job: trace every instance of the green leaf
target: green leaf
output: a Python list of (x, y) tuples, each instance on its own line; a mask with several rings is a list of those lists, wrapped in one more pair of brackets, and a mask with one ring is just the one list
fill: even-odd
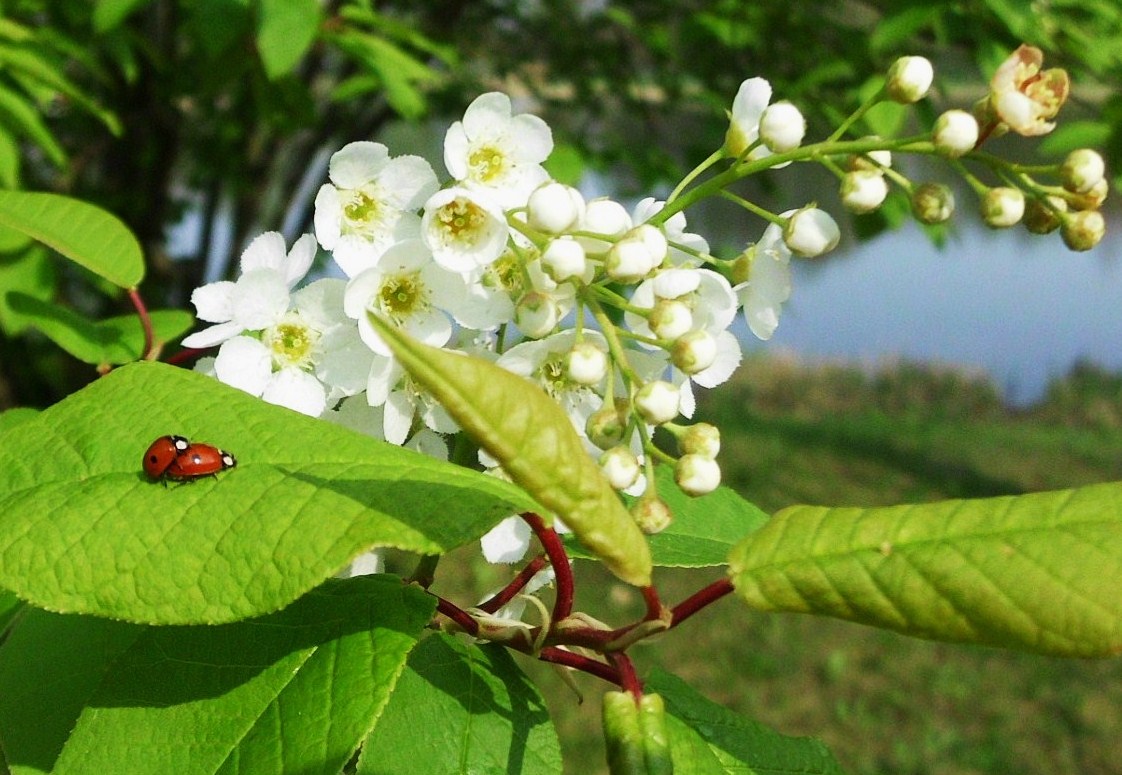
[(119, 26), (132, 13), (151, 2), (151, 0), (98, 0), (93, 13), (93, 25), (96, 33), (105, 33)]
[(15, 77), (25, 75), (42, 86), (61, 95), (88, 112), (102, 122), (115, 136), (119, 136), (122, 130), (121, 123), (113, 113), (100, 107), (93, 99), (88, 96), (64, 74), (64, 64), (51, 62), (40, 54), (39, 50), (22, 45), (8, 45), (0, 44), (0, 69)]
[[(435, 601), (419, 589), (406, 587), (396, 577), (378, 576), (330, 582), (280, 612), (263, 618), (213, 627), (143, 627), (31, 610), (0, 651), (0, 690), (8, 701), (0, 711), (0, 739), (19, 742), (5, 750), (17, 773), (23, 767), (66, 773), (117, 772), (124, 761), (130, 774), (271, 772), (308, 774), (340, 772), (386, 704), (408, 654), (435, 609)], [(52, 659), (30, 674), (25, 665), (39, 661), (43, 651)]]
[(65, 166), (67, 159), (65, 152), (43, 120), (37, 108), (23, 95), (0, 84), (0, 121), (12, 129), (14, 134), (22, 135), (37, 145), (51, 163), (59, 168)]
[[(13, 593), (7, 590), (0, 589), (0, 643), (3, 643), (9, 627), (17, 615), (25, 609), (25, 604)], [(0, 419), (4, 416), (0, 414)]]
[(1101, 148), (1109, 143), (1112, 132), (1111, 124), (1105, 121), (1091, 120), (1071, 121), (1060, 123), (1054, 131), (1042, 139), (1037, 148), (1038, 152), (1045, 156), (1059, 157), (1079, 148)]
[(671, 751), (676, 775), (721, 775), (749, 773), (756, 775), (842, 775), (842, 770), (833, 756), (820, 741), (812, 738), (784, 736), (752, 720), (738, 715), (698, 694), (690, 685), (670, 673), (656, 669), (645, 681), (645, 690), (661, 695), (665, 704)]
[(647, 541), (593, 459), (588, 454), (564, 410), (536, 384), (484, 360), (421, 344), (372, 315), (371, 323), (415, 381), (434, 396), (463, 429), (504, 468), (512, 480), (567, 524), (585, 548), (594, 553), (618, 578), (638, 586), (650, 585), (651, 559)]
[[(9, 252), (0, 247), (0, 289), (4, 289), (0, 294), (0, 326), (9, 336), (19, 334), (30, 325), (29, 319), (15, 308), (13, 298), (30, 298), (41, 301), (54, 295), (56, 284), (56, 271), (44, 247), (28, 240), (26, 246)], [(0, 241), (5, 241), (10, 234), (27, 241), (26, 236), (0, 226)]]
[[(533, 502), (513, 485), (269, 404), (200, 374), (144, 361), (122, 367), (5, 434), (0, 459), (0, 584), (38, 606), (62, 612), (88, 613), (147, 623), (180, 624), (225, 622), (277, 610), (338, 571), (354, 557), (372, 547), (393, 547), (421, 553), (442, 553), (479, 537), (506, 515), (535, 507)], [(236, 454), (239, 466), (216, 477), (167, 487), (146, 480), (140, 462), (151, 440), (170, 433), (217, 445)]]
[(404, 51), (392, 42), (378, 36), (351, 31), (333, 38), (337, 46), (354, 57), (380, 79), (387, 100), (397, 113), (408, 120), (421, 117), (427, 108), (424, 96), (415, 84), (429, 82), (435, 80), (435, 70)]
[[(92, 321), (67, 308), (12, 291), (7, 297), (11, 309), (25, 321), (39, 330), (62, 349), (83, 362), (99, 366), (129, 363), (143, 356), (144, 335), (141, 322), (136, 315), (119, 316), (100, 321)], [(150, 313), (154, 339), (162, 343), (182, 335), (192, 326), (194, 319), (190, 313), (180, 310), (158, 310)]]
[(911, 45), (920, 31), (935, 24), (946, 11), (946, 7), (939, 4), (920, 3), (886, 15), (877, 22), (867, 40), (867, 44), (871, 52), (880, 53)]
[(432, 773), (503, 773), (523, 775), (554, 775), (562, 770), (559, 743), (542, 696), (506, 650), (498, 646), (477, 646), (444, 634), (434, 634), (420, 643), (409, 656), (407, 667), (378, 723), (364, 744), (357, 771), (358, 775), (428, 775)]
[[(673, 471), (670, 466), (659, 466), (656, 471), (656, 485), (659, 495), (671, 509), (673, 520), (666, 529), (647, 538), (654, 566), (691, 568), (726, 566), (730, 550), (749, 533), (767, 524), (768, 517), (764, 512), (729, 488), (722, 486), (713, 492), (699, 497), (689, 497), (675, 484)], [(587, 558), (591, 556), (574, 541), (565, 540), (571, 556)]]
[(17, 407), (0, 412), (0, 435), (35, 417), (39, 414), (39, 410), (28, 407)]
[(0, 191), (0, 224), (28, 235), (103, 278), (122, 288), (134, 288), (144, 277), (144, 263), (140, 245), (128, 227), (115, 216), (100, 208), (82, 201), (50, 193), (11, 191)]
[(1069, 490), (1005, 497), (864, 509), (797, 506), (784, 509), (734, 549), (730, 565), (737, 593), (753, 607), (765, 610), (809, 612), (874, 625), (921, 637), (988, 644), (1065, 656), (1112, 656), (1122, 653), (1122, 597), (1104, 592), (1122, 587), (1122, 482)]
[(317, 0), (258, 0), (257, 33), (257, 47), (267, 76), (271, 81), (289, 73), (297, 65), (316, 37), (322, 18), (321, 3)]
[(571, 144), (558, 143), (553, 150), (543, 165), (553, 180), (569, 185), (577, 186), (587, 167), (584, 157), (578, 147)]

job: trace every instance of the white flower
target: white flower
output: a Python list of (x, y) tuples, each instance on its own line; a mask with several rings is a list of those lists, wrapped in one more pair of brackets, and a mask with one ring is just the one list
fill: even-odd
[(499, 202), (504, 209), (523, 206), (532, 191), (549, 178), (541, 165), (553, 149), (552, 132), (543, 120), (531, 114), (512, 115), (510, 99), (503, 93), (491, 92), (478, 96), (466, 109), (463, 120), (452, 124), (446, 134), (444, 146), (444, 162), (449, 174), (465, 188), (485, 192)]
[(438, 189), (438, 181), (429, 164), (418, 156), (404, 156), (390, 159), (385, 145), (373, 142), (355, 142), (347, 145), (332, 156), (328, 166), (331, 183), (321, 186), (315, 200), (315, 235), (325, 249), (331, 251), (336, 262), (349, 278), (375, 264), (382, 254), (395, 242), (419, 236), (420, 220), (414, 211)]
[[(369, 405), (368, 421), (376, 426), (370, 434), (397, 445), (404, 445), (415, 431), (414, 420), (419, 416), (425, 427), (436, 433), (450, 434), (459, 431), (459, 426), (431, 396), (420, 389), (404, 371), (396, 359), (382, 356), (374, 356), (374, 362), (369, 371), (366, 394), (366, 401)], [(359, 414), (359, 410), (355, 407), (353, 414)]]
[(759, 135), (767, 147), (776, 154), (792, 150), (800, 145), (805, 134), (806, 122), (799, 109), (790, 102), (782, 101), (771, 105), (764, 110), (759, 123)]
[[(690, 313), (690, 330), (706, 330), (714, 335), (730, 326), (736, 315), (737, 297), (726, 279), (718, 273), (705, 269), (667, 269), (640, 284), (631, 296), (631, 306), (639, 308), (652, 310), (661, 302), (674, 300), (684, 304)], [(643, 336), (653, 336), (649, 318), (634, 312), (626, 312), (624, 321), (632, 331)]]
[(496, 203), (486, 197), (462, 187), (453, 187), (436, 192), (425, 204), (421, 224), (421, 237), (432, 252), (434, 260), (442, 267), (452, 272), (472, 273), (492, 263), (502, 255), (506, 247), (509, 230), (503, 211)]
[[(603, 398), (597, 391), (597, 387), (579, 382), (571, 378), (567, 366), (568, 357), (574, 346), (576, 330), (567, 330), (540, 340), (523, 342), (509, 349), (498, 358), (497, 364), (510, 371), (537, 382), (568, 414), (579, 434), (584, 435), (588, 417), (603, 405)], [(582, 335), (584, 341), (606, 352), (607, 344), (600, 332), (585, 330)]]
[(769, 340), (777, 327), (782, 304), (789, 298), (791, 291), (791, 278), (789, 264), (791, 253), (783, 241), (781, 228), (774, 223), (767, 227), (759, 242), (752, 249), (750, 272), (747, 281), (737, 285), (734, 289), (743, 308), (746, 321), (753, 334), (762, 340)]
[[(763, 78), (755, 77), (742, 82), (734, 99), (730, 119), (730, 125), (726, 133), (725, 148), (730, 156), (738, 158), (745, 154), (759, 139), (759, 126), (761, 118), (772, 96), (772, 89), (769, 82)], [(748, 159), (758, 159), (771, 155), (771, 151), (761, 144), (753, 148)]]
[(391, 352), (370, 322), (369, 315), (376, 314), (386, 319), (412, 337), (432, 346), (442, 347), (452, 336), (451, 312), (464, 300), (465, 284), (458, 275), (444, 270), (433, 262), (432, 254), (420, 240), (409, 240), (395, 245), (386, 252), (376, 267), (365, 270), (347, 283), (342, 307), (348, 317), (358, 320), (359, 333), (366, 344), (376, 354), (390, 356)]
[[(686, 231), (687, 225), (685, 214), (680, 210), (661, 223), (661, 228), (669, 244), (669, 262), (676, 267), (695, 267), (701, 265), (701, 257), (709, 254), (709, 246), (705, 238), (698, 234)], [(645, 223), (665, 207), (665, 202), (649, 197), (640, 200), (631, 215), (635, 224)]]

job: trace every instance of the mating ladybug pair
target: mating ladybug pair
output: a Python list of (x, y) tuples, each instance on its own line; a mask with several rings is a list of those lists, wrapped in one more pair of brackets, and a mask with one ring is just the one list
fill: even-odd
[(234, 467), (237, 461), (231, 454), (208, 444), (192, 443), (185, 437), (176, 435), (169, 435), (158, 438), (150, 445), (143, 458), (143, 467), (148, 476), (155, 480), (187, 481), (207, 476), (215, 476), (218, 472)]

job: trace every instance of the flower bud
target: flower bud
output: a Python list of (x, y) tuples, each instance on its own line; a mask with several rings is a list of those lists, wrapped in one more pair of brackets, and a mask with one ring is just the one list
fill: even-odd
[(766, 108), (761, 117), (759, 127), (759, 136), (766, 146), (774, 153), (781, 153), (795, 149), (800, 145), (805, 135), (806, 121), (796, 106), (786, 101), (779, 101)]
[[(580, 229), (585, 231), (603, 235), (613, 240), (623, 236), (632, 226), (631, 218), (626, 209), (618, 202), (605, 198), (598, 198), (587, 203)], [(610, 241), (581, 236), (580, 241), (588, 254), (604, 253), (610, 246)]]
[(868, 213), (878, 208), (884, 201), (888, 192), (888, 185), (883, 175), (878, 171), (865, 169), (848, 172), (843, 178), (840, 193), (843, 205), (850, 211), (859, 214)]
[(933, 80), (933, 68), (929, 60), (921, 56), (905, 56), (899, 58), (890, 66), (887, 76), (886, 88), (888, 96), (895, 102), (906, 104), (914, 103), (925, 96)]
[(1100, 181), (1104, 179), (1105, 171), (1105, 166), (1102, 156), (1092, 149), (1083, 148), (1075, 150), (1069, 153), (1061, 167), (1060, 174), (1063, 185), (1066, 189), (1075, 193), (1086, 193)]
[(587, 264), (585, 250), (581, 243), (570, 237), (561, 237), (551, 241), (542, 253), (541, 260), (543, 266), (550, 278), (559, 283), (569, 279), (583, 276), (586, 270)]
[(608, 449), (622, 442), (627, 422), (625, 401), (617, 404), (606, 404), (589, 416), (585, 425), (586, 435), (592, 443), (601, 449)]
[(530, 194), (527, 203), (527, 222), (531, 227), (550, 234), (557, 234), (571, 230), (579, 224), (584, 215), (585, 205), (583, 197), (577, 189), (554, 181), (543, 183)]
[(529, 291), (519, 300), (515, 308), (515, 324), (523, 334), (530, 338), (535, 339), (541, 338), (547, 335), (555, 328), (559, 321), (559, 311), (555, 302), (549, 295), (538, 291)]
[(1068, 209), (1067, 203), (1063, 198), (1055, 196), (1048, 196), (1047, 201), (1050, 207), (1040, 200), (1035, 198), (1030, 199), (1026, 204), (1024, 219), (1025, 228), (1031, 233), (1043, 235), (1051, 232), (1058, 228), (1062, 217), (1057, 213), (1066, 213)]
[(636, 227), (627, 237), (639, 239), (649, 253), (652, 269), (660, 266), (665, 260), (668, 254), (669, 246), (665, 234), (658, 228), (652, 225), (643, 223)]
[(918, 186), (912, 194), (911, 203), (913, 213), (920, 222), (927, 224), (933, 224), (945, 222), (953, 215), (955, 205), (953, 193), (946, 185), (928, 182)]
[(981, 214), (986, 225), (995, 228), (1006, 228), (1014, 225), (1022, 219), (1025, 209), (1025, 197), (1021, 190), (1010, 187), (996, 187), (988, 190), (981, 201)]
[(698, 496), (710, 493), (717, 488), (721, 480), (721, 471), (718, 463), (712, 458), (694, 454), (685, 454), (675, 464), (675, 480), (682, 491), (692, 496)]
[(575, 344), (566, 356), (565, 367), (568, 378), (580, 385), (596, 385), (603, 379), (607, 372), (608, 364), (607, 354), (599, 347), (590, 341), (583, 341)]
[(637, 392), (634, 399), (636, 409), (645, 422), (654, 425), (659, 425), (672, 420), (678, 416), (680, 396), (678, 389), (671, 383), (661, 380), (656, 380), (644, 384)]
[(652, 255), (641, 237), (635, 236), (629, 236), (620, 240), (610, 248), (604, 263), (605, 272), (614, 281), (627, 284), (637, 282), (648, 274), (655, 266)]
[(1087, 192), (1080, 194), (1071, 194), (1068, 198), (1068, 202), (1072, 210), (1091, 210), (1098, 209), (1104, 202), (1109, 192), (1109, 185), (1106, 179), (1102, 178), (1090, 188)]
[(783, 241), (791, 251), (805, 257), (814, 257), (827, 252), (836, 247), (840, 239), (840, 231), (834, 219), (826, 212), (815, 207), (808, 206), (796, 211), (786, 222), (783, 233)]
[(709, 423), (699, 422), (686, 428), (678, 440), (679, 451), (684, 455), (695, 455), (715, 459), (720, 452), (720, 433), (717, 427)]
[(673, 519), (673, 514), (668, 505), (662, 499), (653, 496), (639, 498), (631, 505), (630, 514), (642, 532), (648, 535), (660, 532), (669, 526)]
[(698, 329), (687, 333), (676, 340), (671, 348), (670, 355), (672, 363), (683, 372), (691, 375), (696, 374), (708, 368), (715, 362), (718, 352), (717, 341), (715, 337), (707, 331)]
[(1105, 221), (1100, 211), (1096, 210), (1085, 210), (1072, 213), (1065, 217), (1061, 224), (1061, 237), (1069, 249), (1077, 251), (1084, 251), (1089, 250), (1099, 243), (1105, 234)]
[(957, 158), (973, 150), (978, 141), (979, 133), (979, 125), (977, 119), (970, 113), (963, 110), (953, 109), (945, 112), (937, 118), (933, 132), (933, 142), (938, 152), (944, 156), (951, 158)]
[[(852, 171), (865, 170), (881, 172), (883, 168), (890, 168), (892, 164), (892, 154), (890, 150), (882, 149), (867, 152), (863, 154), (856, 154), (849, 157), (848, 162), (848, 168)], [(879, 136), (871, 135), (860, 138), (864, 140), (880, 140)]]
[(641, 470), (639, 462), (634, 453), (628, 448), (624, 446), (615, 446), (600, 455), (599, 464), (606, 477), (613, 488), (617, 490), (624, 490), (632, 486), (638, 479)]
[(676, 340), (691, 329), (693, 325), (693, 316), (689, 306), (683, 302), (676, 299), (659, 299), (651, 310), (648, 319), (648, 324), (652, 332), (659, 338), (671, 340)]

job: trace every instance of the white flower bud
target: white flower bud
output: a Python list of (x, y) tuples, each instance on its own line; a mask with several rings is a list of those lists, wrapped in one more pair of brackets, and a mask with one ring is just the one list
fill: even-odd
[(551, 241), (546, 247), (541, 256), (542, 265), (550, 277), (556, 282), (560, 283), (572, 278), (584, 276), (587, 266), (585, 250), (581, 243), (570, 237), (561, 237)]
[(693, 316), (689, 306), (683, 302), (676, 299), (660, 299), (651, 310), (648, 320), (648, 324), (652, 332), (658, 337), (663, 339), (674, 340), (689, 331), (693, 325)]
[[(611, 199), (599, 198), (587, 203), (583, 219), (580, 226), (580, 230), (603, 235), (614, 240), (623, 236), (632, 226), (632, 220), (626, 209), (620, 204)], [(592, 255), (602, 253), (609, 249), (611, 242), (600, 239), (582, 237), (579, 238), (587, 253)]]
[(647, 245), (640, 236), (628, 236), (614, 244), (609, 251), (604, 264), (605, 271), (610, 278), (621, 283), (634, 283), (646, 276), (654, 267), (653, 259)]
[(665, 234), (658, 228), (649, 224), (641, 224), (633, 230), (629, 237), (639, 239), (646, 248), (650, 256), (652, 269), (662, 265), (668, 254), (669, 246)]
[(636, 409), (645, 422), (655, 425), (659, 425), (672, 420), (678, 416), (680, 396), (678, 389), (671, 383), (660, 380), (655, 380), (644, 385), (637, 391), (634, 401)]
[(826, 212), (815, 207), (804, 207), (793, 214), (786, 222), (783, 233), (783, 241), (791, 251), (805, 257), (814, 257), (827, 252), (836, 247), (840, 239), (840, 230), (833, 218)]
[(531, 227), (550, 234), (559, 234), (575, 228), (581, 221), (584, 215), (585, 205), (583, 197), (577, 189), (554, 181), (550, 181), (541, 185), (530, 194), (527, 203), (527, 222)]
[(717, 339), (706, 330), (695, 330), (687, 333), (674, 342), (670, 354), (672, 363), (685, 374), (696, 374), (708, 368), (715, 362), (718, 352)]
[(589, 341), (583, 341), (575, 344), (566, 356), (565, 365), (567, 377), (580, 385), (597, 385), (607, 373), (608, 363), (607, 355), (601, 348)]
[(1005, 228), (1015, 225), (1022, 219), (1025, 209), (1025, 199), (1022, 190), (1010, 187), (996, 187), (988, 190), (981, 201), (981, 211), (983, 219), (987, 226), (994, 228)]
[(954, 214), (955, 203), (953, 193), (946, 185), (928, 182), (918, 186), (914, 191), (911, 198), (911, 204), (913, 213), (918, 220), (928, 225), (944, 222)]
[(933, 68), (929, 60), (921, 56), (905, 56), (898, 59), (893, 63), (888, 72), (886, 87), (889, 97), (894, 101), (905, 104), (913, 103), (923, 98), (930, 87), (933, 80)]
[(720, 433), (717, 427), (708, 423), (700, 422), (686, 428), (678, 440), (679, 449), (682, 454), (689, 455), (695, 455), (715, 459), (720, 452)]
[(840, 192), (843, 205), (850, 211), (859, 214), (868, 213), (878, 208), (884, 201), (888, 192), (888, 185), (883, 175), (879, 171), (867, 170), (858, 170), (847, 173), (843, 178)]
[(1104, 180), (1105, 172), (1105, 165), (1102, 155), (1091, 149), (1084, 148), (1075, 150), (1069, 153), (1061, 167), (1060, 174), (1063, 184), (1066, 189), (1075, 193), (1087, 193), (1100, 182)]
[(515, 306), (515, 324), (523, 334), (530, 338), (535, 339), (541, 338), (547, 335), (555, 328), (559, 321), (559, 311), (555, 302), (549, 295), (536, 291), (531, 291), (523, 296)]
[(805, 135), (806, 121), (797, 107), (790, 102), (779, 101), (766, 108), (761, 117), (759, 127), (759, 136), (767, 147), (775, 153), (782, 153), (799, 147)]
[(933, 131), (933, 142), (939, 153), (950, 158), (957, 158), (974, 149), (979, 137), (979, 127), (977, 119), (969, 112), (957, 109), (945, 111), (937, 118)]
[(1041, 235), (1050, 233), (1060, 226), (1060, 216), (1056, 213), (1066, 213), (1068, 209), (1067, 203), (1063, 198), (1056, 196), (1047, 196), (1047, 202), (1051, 207), (1044, 204), (1040, 199), (1032, 198), (1027, 202), (1024, 217), (1025, 228), (1031, 233)]
[(682, 490), (689, 495), (696, 496), (708, 494), (717, 488), (721, 480), (721, 471), (718, 463), (712, 458), (694, 454), (685, 454), (675, 464), (675, 481)]
[(603, 453), (599, 459), (599, 464), (606, 477), (613, 488), (617, 490), (624, 490), (632, 486), (638, 479), (641, 470), (639, 462), (634, 453), (626, 446), (615, 446)]
[(660, 532), (671, 524), (673, 516), (669, 506), (663, 501), (656, 497), (641, 497), (634, 502), (630, 509), (630, 514), (642, 532), (648, 535)]
[(1063, 219), (1061, 226), (1061, 237), (1069, 249), (1077, 251), (1086, 251), (1096, 246), (1101, 240), (1105, 233), (1105, 221), (1100, 211), (1096, 210), (1085, 210), (1072, 213)]
[(603, 406), (588, 417), (585, 426), (586, 435), (593, 444), (602, 449), (608, 449), (622, 442), (627, 423), (626, 410), (626, 403), (622, 402), (617, 405), (608, 404)]

